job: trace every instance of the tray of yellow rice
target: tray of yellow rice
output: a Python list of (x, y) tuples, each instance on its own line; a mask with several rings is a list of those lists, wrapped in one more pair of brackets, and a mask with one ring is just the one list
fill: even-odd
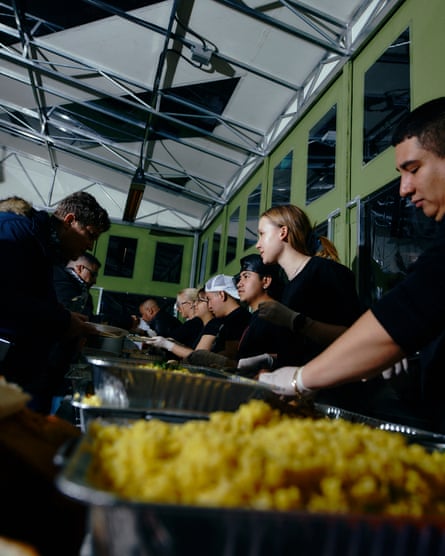
[(90, 506), (90, 527), (94, 554), (111, 556), (123, 554), (169, 556), (209, 556), (279, 555), (330, 556), (356, 555), (440, 556), (445, 545), (445, 454), (428, 452), (420, 445), (408, 444), (404, 435), (338, 419), (313, 419), (284, 415), (261, 400), (252, 400), (233, 412), (217, 411), (202, 420), (164, 419), (161, 411), (125, 426), (99, 420), (93, 421), (57, 478), (58, 488), (66, 495)]

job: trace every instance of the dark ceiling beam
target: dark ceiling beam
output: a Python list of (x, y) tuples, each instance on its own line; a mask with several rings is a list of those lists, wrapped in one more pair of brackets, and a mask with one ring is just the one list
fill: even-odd
[[(34, 71), (30, 66), (27, 70), (32, 91), (38, 110), (40, 122), (46, 136), (49, 137), (48, 128), (47, 107), (44, 93), (41, 88), (41, 77), (39, 73)], [(20, 5), (14, 0), (12, 3), (16, 24), (20, 38), (23, 55), (28, 59), (33, 61), (36, 57), (36, 50), (32, 43), (32, 38), (26, 26), (25, 17)], [(57, 162), (56, 157), (51, 145), (50, 141), (46, 140), (46, 144), (48, 151), (50, 162), (53, 169), (57, 167)]]

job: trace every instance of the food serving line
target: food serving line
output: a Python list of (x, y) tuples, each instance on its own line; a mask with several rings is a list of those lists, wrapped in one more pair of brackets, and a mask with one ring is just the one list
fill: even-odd
[[(161, 556), (208, 556), (281, 555), (340, 556), (353, 553), (362, 556), (404, 555), (434, 556), (445, 553), (445, 508), (441, 515), (413, 516), (393, 516), (364, 513), (262, 510), (242, 507), (216, 507), (140, 501), (129, 499), (94, 483), (90, 472), (92, 463), (91, 431), (96, 423), (111, 424), (125, 428), (139, 421), (159, 420), (166, 423), (181, 426), (192, 421), (207, 421), (214, 412), (223, 411), (237, 413), (239, 408), (253, 400), (264, 402), (286, 414), (293, 414), (296, 419), (306, 418), (340, 420), (403, 435), (407, 442), (422, 445), (429, 454), (441, 454), (445, 449), (445, 436), (356, 414), (335, 407), (313, 404), (310, 408), (283, 400), (262, 383), (230, 374), (222, 370), (183, 365), (163, 366), (151, 358), (130, 357), (128, 353), (112, 354), (97, 350), (87, 350), (85, 372), (90, 374), (79, 381), (80, 389), (85, 386), (85, 378), (90, 378), (92, 393), (101, 405), (93, 405), (80, 393), (72, 402), (80, 413), (81, 439), (69, 454), (62, 457), (61, 470), (56, 482), (58, 488), (66, 496), (87, 505), (89, 509), (89, 532), (87, 549), (92, 556), (152, 555)], [(150, 488), (150, 475), (144, 481)], [(445, 465), (442, 480), (445, 486)]]

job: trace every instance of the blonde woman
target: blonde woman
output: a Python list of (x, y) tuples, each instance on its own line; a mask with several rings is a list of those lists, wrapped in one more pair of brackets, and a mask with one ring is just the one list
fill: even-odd
[(281, 299), (282, 303), (272, 302), (261, 304), (259, 308), (259, 317), (287, 327), (305, 338), (305, 360), (309, 360), (345, 331), (361, 314), (361, 306), (355, 286), (355, 278), (352, 271), (338, 262), (338, 255), (334, 245), (327, 238), (318, 237), (306, 213), (295, 205), (283, 205), (270, 208), (261, 215), (258, 228), (259, 238), (256, 245), (264, 263), (278, 263), (287, 275), (288, 281)]
[(173, 339), (178, 343), (190, 347), (194, 346), (202, 331), (203, 323), (201, 319), (195, 315), (196, 302), (198, 297), (198, 288), (185, 288), (178, 292), (176, 300), (176, 308), (183, 322), (180, 326), (173, 330), (170, 336)]

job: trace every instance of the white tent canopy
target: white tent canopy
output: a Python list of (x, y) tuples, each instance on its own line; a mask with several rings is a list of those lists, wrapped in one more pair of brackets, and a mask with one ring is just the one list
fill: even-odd
[(291, 0), (264, 3), (254, 0), (115, 0), (108, 2), (85, 0), (55, 3), (50, 0), (31, 0), (23, 10), (19, 1), (1, 3), (0, 44), (0, 162), (0, 198), (18, 194), (40, 208), (50, 208), (72, 191), (87, 190), (108, 210), (112, 220), (121, 223), (131, 181), (140, 167), (143, 198), (133, 222), (146, 226), (192, 232), (207, 226), (243, 183), (242, 182), (304, 111), (315, 96), (333, 78), (367, 36), (401, 2), (397, 0), (311, 0), (310, 5)]

